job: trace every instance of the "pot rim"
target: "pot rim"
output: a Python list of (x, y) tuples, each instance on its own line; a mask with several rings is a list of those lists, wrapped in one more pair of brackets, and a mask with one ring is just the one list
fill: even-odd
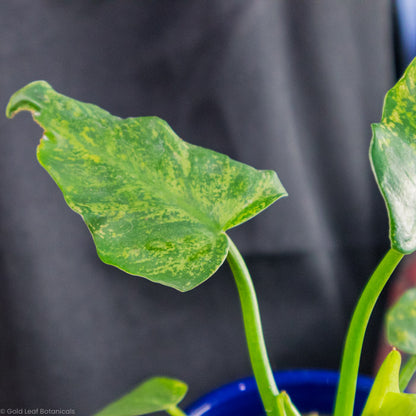
[[(251, 396), (251, 400), (255, 401), (259, 401), (259, 397), (255, 380), (253, 376), (239, 379), (223, 385), (207, 393), (186, 408), (186, 413), (191, 416), (199, 416), (213, 408), (219, 408), (234, 400), (240, 400), (245, 396)], [(290, 369), (288, 370), (276, 371), (273, 373), (277, 383), (284, 390), (290, 394), (293, 388), (313, 386), (316, 389), (327, 387), (333, 388), (335, 393), (339, 378), (339, 372), (334, 370), (314, 369)], [(373, 379), (370, 376), (360, 375), (357, 384), (357, 397), (366, 397), (373, 383)]]

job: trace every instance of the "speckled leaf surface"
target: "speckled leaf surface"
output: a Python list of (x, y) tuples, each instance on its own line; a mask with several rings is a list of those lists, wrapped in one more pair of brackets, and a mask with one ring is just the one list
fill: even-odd
[(114, 265), (131, 274), (138, 275), (183, 291), (190, 290), (207, 279), (220, 267), (229, 252), (225, 231), (249, 219), (286, 194), (275, 172), (258, 170), (233, 160), (222, 154), (187, 143), (179, 138), (166, 122), (156, 117), (118, 118), (94, 105), (82, 103), (57, 93), (45, 81), (37, 81), (26, 86), (12, 96), (7, 109), (9, 117), (22, 110), (30, 110), (35, 121), (45, 130), (37, 150), (38, 160), (59, 186), (69, 206), (83, 217), (93, 236), (99, 256), (104, 262)]
[(184, 397), (188, 388), (186, 384), (179, 380), (163, 377), (154, 377), (141, 384), (124, 396), (109, 405), (93, 416), (137, 416), (165, 410), (177, 405)]
[(415, 251), (416, 247), (416, 59), (409, 66), (403, 76), (393, 88), (386, 95), (381, 122), (372, 126), (373, 134), (370, 150), (370, 157), (377, 182), (385, 200), (389, 214), (390, 228), (390, 238), (392, 247), (402, 253), (407, 254)]
[(387, 333), (387, 337), (390, 344), (407, 353), (414, 355), (416, 354), (416, 289), (410, 289), (401, 296), (399, 300), (388, 312), (386, 320)]

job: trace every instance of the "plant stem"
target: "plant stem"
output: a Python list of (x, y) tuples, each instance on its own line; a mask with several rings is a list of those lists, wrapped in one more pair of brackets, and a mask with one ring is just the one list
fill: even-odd
[(284, 416), (286, 416), (285, 408), (284, 405), (283, 398), (280, 394), (277, 398), (277, 405), (279, 413), (280, 414)]
[(185, 412), (184, 412), (179, 408), (176, 406), (172, 406), (167, 409), (166, 410), (167, 413), (172, 416), (187, 416)]
[(412, 355), (407, 361), (400, 372), (399, 383), (399, 387), (401, 392), (404, 392), (416, 371), (416, 355)]
[(252, 367), (262, 401), (267, 415), (272, 416), (280, 416), (281, 412), (278, 410), (277, 397), (279, 391), (276, 385), (266, 350), (260, 316), (255, 290), (249, 273), (245, 263), (240, 253), (230, 238), (228, 236), (229, 244), (229, 251), (227, 259), (235, 279), (240, 299), (247, 343)]
[(342, 360), (340, 377), (335, 408), (334, 416), (353, 416), (353, 411), (356, 387), (361, 354), (365, 333), (369, 320), (371, 314), (377, 300), (391, 275), (404, 255), (394, 249), (390, 249), (384, 257), (374, 272), (361, 295), (354, 312), (346, 338)]

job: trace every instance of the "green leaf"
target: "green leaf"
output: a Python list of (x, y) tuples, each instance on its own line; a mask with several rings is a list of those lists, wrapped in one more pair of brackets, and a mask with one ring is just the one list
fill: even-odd
[(386, 95), (381, 122), (372, 125), (373, 135), (370, 150), (370, 157), (374, 173), (388, 210), (390, 225), (390, 237), (392, 248), (406, 255), (416, 250), (416, 60), (413, 60), (400, 80)]
[(387, 393), (399, 393), (399, 375), (401, 363), (401, 354), (396, 350), (392, 350), (386, 358), (380, 368), (378, 372), (363, 411), (362, 416), (373, 416), (377, 415), (383, 403), (384, 398), (386, 397)]
[(160, 411), (168, 410), (172, 407), (175, 407), (184, 397), (188, 388), (186, 384), (181, 381), (175, 379), (160, 377), (154, 377), (141, 384), (129, 393), (118, 400), (110, 404), (94, 415), (97, 416), (137, 416)]
[(404, 293), (392, 308), (388, 311), (386, 319), (387, 337), (389, 343), (404, 352), (414, 355), (416, 354), (416, 289), (410, 289)]
[(82, 103), (57, 93), (45, 82), (37, 80), (12, 95), (6, 112), (9, 117), (22, 110), (28, 110), (45, 131), (37, 150), (38, 160), (60, 187), (69, 206), (83, 217), (93, 236), (100, 258), (106, 263), (116, 266), (133, 275), (139, 275), (182, 291), (190, 290), (207, 279), (220, 267), (228, 254), (228, 241), (224, 231), (253, 217), (286, 193), (275, 172), (258, 170), (233, 160), (222, 154), (183, 142), (165, 122), (157, 117), (144, 117), (123, 119), (114, 116), (94, 105)]
[(416, 416), (416, 394), (396, 393), (388, 393), (385, 398), (382, 406), (380, 410), (377, 414), (377, 416)]
[(384, 361), (378, 372), (362, 415), (363, 416), (416, 416), (416, 395), (401, 393), (399, 389), (399, 375), (401, 363), (401, 354), (396, 350), (392, 350)]

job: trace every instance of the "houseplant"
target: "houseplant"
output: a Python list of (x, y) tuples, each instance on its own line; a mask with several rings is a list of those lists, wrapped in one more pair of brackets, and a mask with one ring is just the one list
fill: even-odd
[[(274, 172), (257, 170), (218, 153), (188, 144), (178, 138), (165, 122), (155, 117), (120, 119), (93, 105), (81, 103), (57, 93), (46, 82), (38, 81), (26, 86), (12, 96), (6, 111), (9, 118), (21, 110), (28, 110), (45, 131), (37, 150), (39, 161), (60, 187), (69, 206), (83, 217), (92, 235), (101, 259), (128, 272), (183, 291), (191, 290), (214, 274), (226, 258), (234, 275), (240, 298), (249, 353), (259, 392), (267, 415), (299, 415), (287, 394), (276, 386), (265, 348), (256, 298), (250, 275), (238, 250), (225, 231), (247, 221), (287, 193)], [(416, 249), (416, 180), (416, 143), (414, 139), (416, 132), (416, 64), (415, 60), (406, 71), (402, 79), (387, 94), (381, 122), (374, 125), (370, 153), (371, 164), (389, 212), (391, 247), (370, 279), (357, 305), (346, 340), (334, 416), (352, 416), (362, 344), (367, 324), (376, 301), (395, 268), (402, 258)], [(173, 415), (185, 414), (176, 406), (186, 392), (186, 385), (178, 380), (157, 377), (147, 381), (123, 398), (103, 409), (98, 415), (135, 415), (164, 410)], [(380, 369), (362, 416), (391, 414), (392, 408), (398, 416), (416, 413), (416, 396), (403, 393), (403, 376), (399, 387), (400, 354), (393, 349)], [(406, 323), (399, 332), (406, 337), (412, 321), (413, 308), (405, 307), (406, 319), (392, 320), (393, 325)], [(416, 369), (410, 365), (406, 367), (406, 378)]]

